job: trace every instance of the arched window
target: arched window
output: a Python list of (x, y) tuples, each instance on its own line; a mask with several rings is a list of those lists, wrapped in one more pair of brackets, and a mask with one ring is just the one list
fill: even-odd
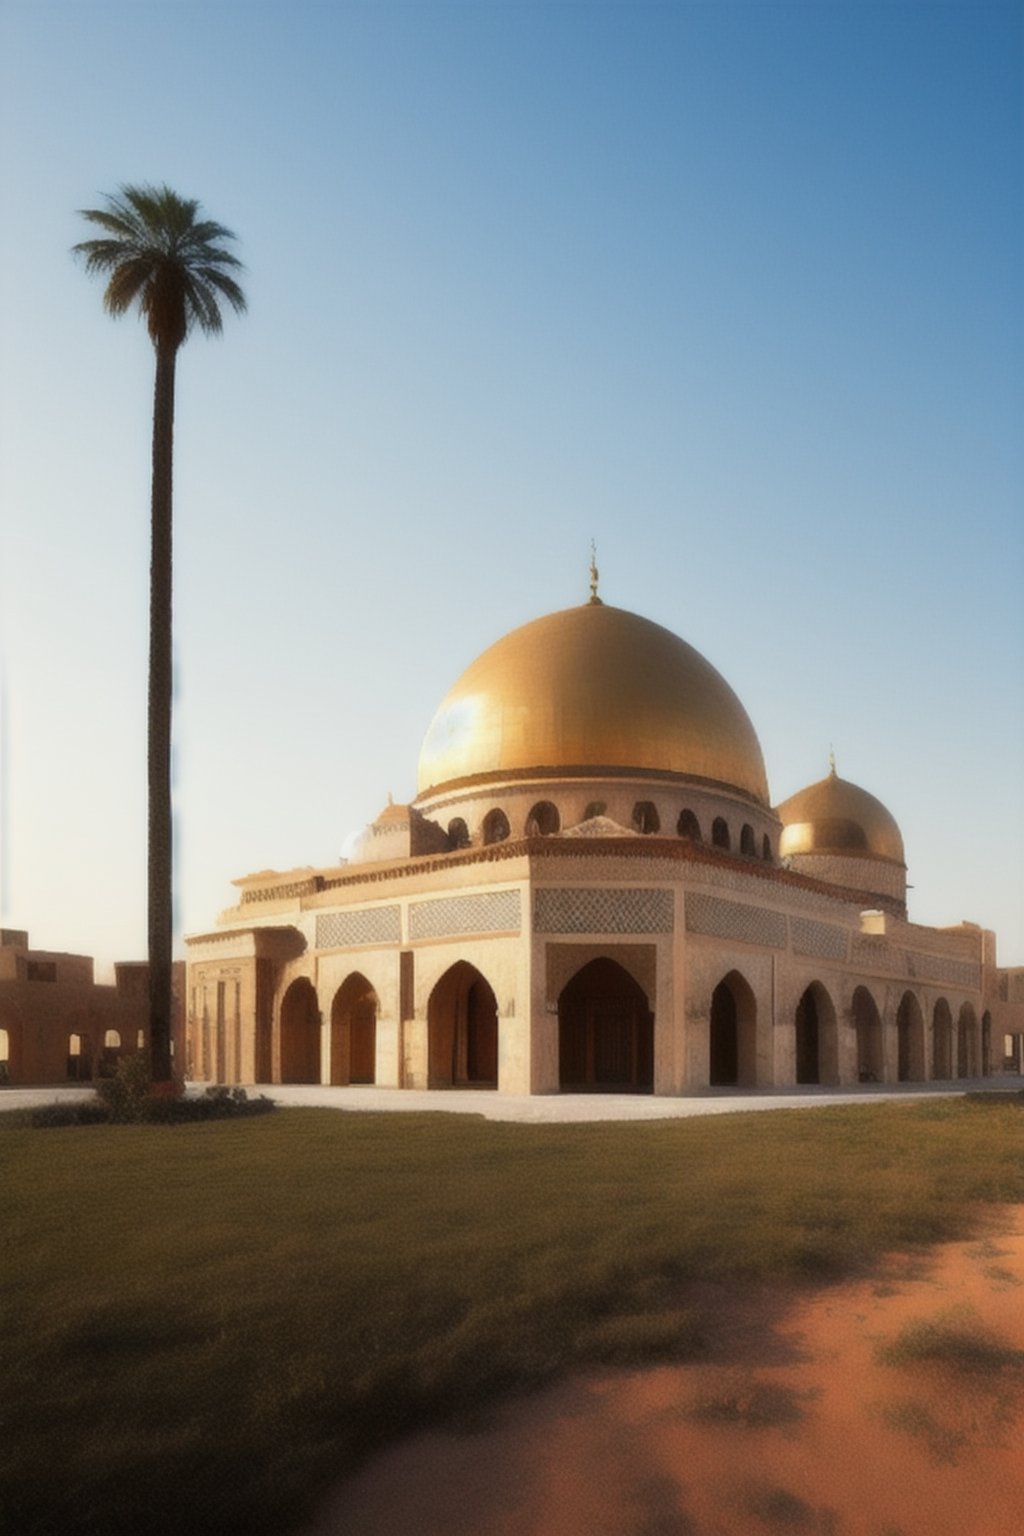
[(119, 1031), (112, 1029), (107, 1029), (104, 1034), (103, 1047), (100, 1057), (99, 1073), (101, 1077), (110, 1077), (114, 1075), (119, 1057), (121, 1053), (121, 1041)]
[(731, 840), (728, 825), (724, 818), (718, 817), (713, 821), (712, 832), (712, 842), (714, 846), (728, 850), (731, 846)]
[(447, 832), (450, 849), (455, 850), (467, 848), (470, 842), (470, 837), (468, 827), (464, 819), (460, 817), (456, 817), (449, 822)]
[(695, 814), (690, 809), (684, 809), (679, 816), (677, 826), (677, 836), (697, 842), (702, 841), (702, 835), (699, 823)]
[(531, 837), (536, 836), (549, 836), (557, 833), (560, 829), (560, 819), (558, 809), (550, 802), (545, 801), (536, 803), (532, 808), (526, 821), (526, 835)]
[(584, 814), (584, 820), (588, 820), (605, 816), (607, 807), (605, 801), (593, 801), (588, 804)]
[(768, 834), (764, 834), (762, 844), (762, 857), (765, 862), (771, 862), (773, 856), (771, 842)]
[(483, 840), (485, 845), (491, 845), (508, 839), (510, 834), (510, 827), (506, 814), (500, 809), (493, 809), (486, 816), (483, 825)]
[(751, 824), (744, 824), (741, 829), (740, 842), (740, 850), (743, 855), (749, 857), (756, 857), (756, 851), (755, 836)]
[(657, 834), (660, 830), (660, 819), (655, 805), (649, 801), (639, 801), (634, 805), (632, 817), (633, 828), (637, 831), (644, 834)]
[(67, 1068), (67, 1077), (73, 1081), (87, 1081), (92, 1079), (92, 1061), (90, 1041), (86, 1035), (73, 1031), (68, 1037)]

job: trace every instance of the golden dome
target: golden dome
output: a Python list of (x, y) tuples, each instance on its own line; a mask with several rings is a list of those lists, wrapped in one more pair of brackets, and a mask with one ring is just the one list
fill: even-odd
[(425, 738), (418, 763), (419, 795), (453, 784), (521, 777), (621, 775), (635, 772), (681, 776), (733, 788), (767, 806), (768, 791), (761, 749), (746, 711), (724, 679), (697, 651), (662, 626), (593, 598), (589, 603), (542, 617), (505, 635), (472, 663), (442, 701)]
[(896, 821), (882, 803), (862, 788), (838, 777), (833, 767), (827, 777), (792, 796), (776, 809), (783, 826), (779, 848), (780, 858), (801, 854), (831, 854), (877, 858), (904, 864), (904, 850), (902, 838)]

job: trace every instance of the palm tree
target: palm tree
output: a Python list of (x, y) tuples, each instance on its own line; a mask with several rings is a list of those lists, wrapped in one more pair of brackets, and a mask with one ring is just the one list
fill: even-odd
[(176, 354), (195, 326), (208, 335), (222, 331), (221, 299), (240, 314), (247, 308), (244, 294), (232, 274), (243, 265), (222, 243), (236, 237), (220, 224), (199, 217), (199, 202), (181, 198), (168, 187), (123, 185), (117, 195), (108, 195), (104, 208), (79, 210), (84, 218), (104, 233), (73, 246), (74, 255), (84, 258), (86, 270), (107, 277), (104, 308), (117, 318), (135, 306), (146, 322), (156, 355), (152, 456), (149, 685), (148, 698), (148, 927), (150, 1051), (153, 1082), (171, 1080), (172, 954), (172, 825), (170, 769), (172, 687), (172, 478)]

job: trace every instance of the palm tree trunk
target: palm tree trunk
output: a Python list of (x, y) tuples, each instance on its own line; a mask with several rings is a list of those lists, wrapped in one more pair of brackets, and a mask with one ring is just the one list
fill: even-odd
[(148, 903), (149, 1033), (152, 1081), (165, 1082), (172, 1078), (171, 1042), (173, 910), (172, 870), (173, 862), (171, 786), (172, 646), (172, 473), (176, 347), (157, 344), (153, 431), (151, 522), (149, 687), (148, 696)]

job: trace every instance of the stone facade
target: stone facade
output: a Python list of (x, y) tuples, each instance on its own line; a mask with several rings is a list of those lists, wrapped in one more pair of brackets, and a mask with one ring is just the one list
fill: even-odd
[(215, 929), (188, 941), (188, 1070), (198, 1078), (229, 1082), (372, 1083), (420, 1088), (488, 1087), (515, 1094), (585, 1091), (683, 1093), (715, 1087), (941, 1081), (983, 1075), (1022, 1055), (1024, 986), (997, 967), (994, 936), (969, 925), (938, 931), (908, 922), (902, 834), (882, 802), (835, 772), (773, 809), (758, 740), (739, 700), (702, 657), (658, 625), (600, 603), (592, 601), (513, 630), (472, 664), (442, 702), (423, 743), (416, 803), (387, 807), (356, 844), (352, 864), (247, 876)]
[[(616, 1042), (609, 1043), (606, 1085), (599, 1062), (587, 1085), (676, 1095), (714, 1085), (941, 1081), (1003, 1069), (1007, 1038), (1024, 1032), (1020, 975), (996, 969), (991, 935), (971, 926), (933, 930), (884, 913), (807, 876), (659, 836), (578, 840), (555, 835), (376, 866), (316, 871), (303, 880), (255, 877), (215, 931), (191, 938), (187, 997), (190, 1072), (209, 1081), (345, 1081), (345, 989), (356, 983), (373, 1002), (372, 1082), (388, 1086), (443, 1086), (431, 1065), (431, 1034), (472, 1029), (466, 997), (451, 977), (462, 969), (484, 991), (497, 1043), (483, 1052), (495, 1071), (451, 1080), (516, 1093), (560, 1092), (560, 1002), (574, 979), (595, 962), (611, 961), (636, 985), (650, 1019), (651, 1046), (650, 1082), (627, 1070), (616, 1078)], [(288, 1030), (307, 1036), (303, 1050), (289, 1052)], [(289, 1006), (300, 984), (306, 1010)], [(590, 1003), (601, 1008), (601, 984)]]

